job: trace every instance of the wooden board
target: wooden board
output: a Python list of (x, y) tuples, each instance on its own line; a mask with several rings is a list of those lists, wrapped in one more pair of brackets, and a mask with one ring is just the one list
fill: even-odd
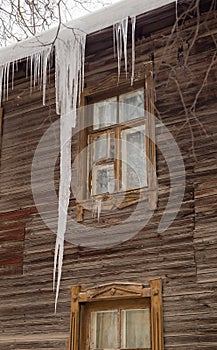
[[(52, 287), (53, 262), (56, 236), (51, 232), (35, 209), (31, 189), (31, 168), (33, 155), (41, 136), (58, 117), (55, 112), (55, 94), (53, 69), (48, 77), (47, 106), (42, 107), (42, 92), (36, 88), (30, 96), (25, 66), (17, 73), (13, 91), (9, 90), (9, 100), (4, 102), (4, 129), (0, 179), (0, 233), (0, 252), (5, 261), (14, 261), (12, 271), (7, 267), (0, 279), (0, 350), (43, 350), (65, 350), (70, 332), (70, 286), (80, 284), (86, 288), (99, 284), (121, 282), (147, 283), (156, 278), (162, 278), (163, 341), (165, 350), (216, 350), (217, 318), (217, 294), (216, 287), (217, 275), (216, 234), (217, 216), (216, 197), (217, 157), (216, 140), (217, 133), (216, 112), (217, 108), (216, 83), (216, 64), (212, 67), (206, 83), (199, 96), (196, 108), (197, 118), (191, 114), (187, 120), (176, 83), (171, 77), (171, 67), (176, 74), (186, 104), (189, 111), (200, 88), (216, 49), (213, 39), (213, 32), (216, 28), (216, 13), (214, 9), (208, 13), (201, 13), (198, 37), (191, 51), (187, 73), (183, 74), (177, 58), (179, 41), (188, 42), (195, 30), (197, 21), (189, 16), (172, 38), (169, 34), (172, 28), (168, 23), (174, 16), (174, 12), (165, 12), (161, 24), (158, 17), (147, 16), (138, 19), (136, 62), (136, 77), (144, 73), (144, 63), (154, 52), (154, 84), (156, 103), (156, 110), (176, 140), (181, 150), (186, 169), (186, 191), (181, 208), (173, 224), (161, 235), (158, 231), (158, 226), (168, 200), (170, 189), (170, 180), (168, 168), (159, 148), (168, 149), (173, 163), (173, 175), (178, 179), (180, 170), (175, 166), (176, 160), (163, 132), (156, 127), (156, 138), (158, 145), (156, 161), (158, 188), (158, 201), (155, 213), (149, 223), (139, 232), (135, 232), (135, 219), (125, 222), (136, 205), (103, 212), (99, 224), (93, 219), (91, 210), (86, 211), (84, 221), (80, 227), (81, 233), (85, 225), (93, 227), (112, 225), (114, 235), (123, 236), (127, 233), (132, 233), (131, 239), (114, 246), (97, 249), (65, 243), (63, 271), (57, 314), (54, 314), (54, 293)], [(85, 82), (86, 88), (95, 93), (99, 87), (119, 89), (114, 79), (117, 75), (117, 63), (113, 56), (112, 35), (111, 28), (88, 39)], [(56, 203), (45, 203), (49, 192), (47, 181), (38, 174), (38, 185), (42, 210), (49, 213), (50, 223), (57, 223)], [(50, 149), (58, 145), (49, 141), (42, 151), (41, 165), (46, 169)], [(72, 194), (69, 213), (72, 220), (76, 218), (76, 202)], [(78, 152), (77, 137), (72, 141), (73, 160)], [(67, 233), (72, 239), (76, 233), (69, 219)], [(58, 193), (58, 158), (53, 180)], [(146, 22), (150, 28), (153, 19), (156, 30), (150, 36), (146, 30)], [(145, 210), (135, 212), (138, 222), (144, 218)], [(192, 144), (192, 129), (195, 140)], [(123, 72), (121, 79), (126, 80)], [(60, 136), (56, 133), (54, 140)]]

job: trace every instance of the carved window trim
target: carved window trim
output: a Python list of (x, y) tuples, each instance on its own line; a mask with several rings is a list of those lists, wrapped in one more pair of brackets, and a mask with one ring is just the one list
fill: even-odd
[[(156, 157), (155, 134), (155, 126), (154, 92), (153, 65), (152, 61), (144, 62), (144, 72), (134, 84), (133, 90), (144, 87), (145, 95), (145, 108), (147, 112), (147, 118), (145, 119), (146, 135), (146, 153), (150, 161), (147, 164), (147, 188), (131, 190), (125, 192), (125, 200), (116, 208), (121, 209), (134, 204), (138, 203), (138, 196), (140, 201), (143, 200), (147, 200), (149, 205), (150, 210), (155, 210), (157, 205)], [(84, 207), (92, 208), (94, 196), (88, 197), (87, 194), (88, 184), (89, 180), (87, 175), (88, 169), (87, 163), (88, 156), (85, 149), (88, 142), (88, 131), (85, 127), (85, 119), (81, 108), (81, 112), (78, 118), (79, 129), (78, 150), (79, 154), (81, 154), (80, 163), (78, 166), (77, 175), (77, 191), (76, 214), (76, 218), (78, 222), (83, 222)], [(107, 96), (108, 91), (115, 91), (119, 94), (132, 90), (126, 83), (123, 83), (118, 86), (116, 80), (114, 85), (111, 76), (110, 80), (105, 82), (99, 86), (95, 86), (93, 89), (87, 88), (84, 91), (81, 101), (81, 106), (85, 106), (87, 101), (91, 103), (95, 101), (95, 96), (98, 96), (98, 100), (103, 99)], [(108, 210), (109, 205), (113, 206), (115, 202), (119, 203), (119, 196), (123, 194), (119, 192), (107, 195), (99, 196), (106, 204), (106, 210)]]
[(89, 289), (84, 289), (78, 285), (72, 287), (71, 292), (71, 319), (70, 334), (68, 350), (84, 350), (81, 344), (82, 340), (82, 328), (84, 325), (82, 324), (83, 314), (85, 311), (85, 306), (96, 303), (100, 301), (104, 301), (108, 303), (116, 300), (125, 301), (134, 301), (138, 300), (138, 305), (143, 300), (150, 304), (151, 326), (151, 350), (163, 350), (163, 336), (162, 313), (162, 283), (161, 279), (155, 279), (150, 281), (149, 285), (126, 283), (112, 283), (103, 285)]

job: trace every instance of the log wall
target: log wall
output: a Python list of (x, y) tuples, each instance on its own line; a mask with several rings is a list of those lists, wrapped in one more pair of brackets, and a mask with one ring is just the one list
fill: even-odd
[[(198, 36), (191, 50), (186, 71), (180, 65), (177, 56), (179, 40), (170, 36), (171, 26), (156, 31), (152, 36), (144, 34), (144, 18), (138, 21), (136, 74), (140, 74), (144, 62), (154, 53), (155, 88), (156, 94), (156, 112), (173, 135), (180, 148), (186, 168), (186, 187), (183, 202), (177, 217), (165, 233), (158, 233), (158, 226), (169, 196), (170, 184), (168, 168), (160, 150), (164, 148), (171, 151), (164, 134), (157, 129), (157, 142), (159, 146), (157, 153), (158, 203), (157, 208), (149, 223), (134, 236), (135, 221), (126, 225), (123, 219), (131, 214), (135, 206), (102, 214), (101, 226), (119, 222), (114, 228), (120, 235), (132, 231), (131, 239), (109, 248), (94, 249), (76, 246), (66, 242), (65, 247), (63, 273), (57, 315), (54, 314), (54, 294), (52, 290), (53, 261), (55, 244), (55, 235), (45, 224), (36, 209), (31, 190), (31, 168), (34, 152), (41, 137), (51, 124), (59, 118), (55, 113), (55, 96), (53, 70), (49, 78), (47, 106), (42, 108), (41, 91), (36, 88), (30, 97), (29, 92), (29, 79), (25, 77), (25, 64), (17, 74), (14, 89), (4, 103), (4, 118), (1, 157), (0, 248), (0, 350), (19, 350), (66, 349), (70, 324), (70, 287), (75, 284), (90, 286), (103, 283), (120, 281), (143, 282), (155, 277), (163, 279), (163, 317), (165, 350), (215, 350), (217, 346), (217, 287), (217, 237), (216, 233), (217, 195), (216, 185), (217, 171), (217, 156), (216, 137), (217, 133), (216, 112), (217, 108), (216, 89), (217, 68), (215, 59), (216, 47), (214, 43), (217, 38), (213, 31), (216, 26), (216, 11), (208, 15), (202, 13)], [(109, 77), (116, 77), (117, 63), (113, 58), (112, 33), (111, 28), (99, 34), (95, 34), (88, 38), (86, 58), (86, 89), (93, 89), (103, 81), (109, 84)], [(40, 211), (48, 215), (50, 224), (56, 225), (56, 202), (45, 205), (50, 190), (45, 179), (39, 177), (39, 183), (41, 203)], [(196, 30), (196, 19), (188, 19), (178, 37), (187, 42)], [(42, 150), (42, 164), (46, 167), (46, 161), (49, 157), (49, 147), (57, 147), (58, 142), (54, 145), (49, 145)], [(71, 219), (75, 217), (75, 202), (72, 195), (70, 206)], [(58, 191), (58, 159), (54, 177)], [(73, 157), (77, 151), (76, 137), (73, 141)], [(180, 170), (173, 166), (173, 175), (178, 178)], [(97, 225), (91, 218), (90, 212), (86, 224)], [(141, 210), (136, 213), (138, 220), (146, 214)], [(199, 92), (194, 114), (192, 107)], [(72, 234), (69, 221), (68, 235)], [(183, 108), (183, 100), (187, 109)]]

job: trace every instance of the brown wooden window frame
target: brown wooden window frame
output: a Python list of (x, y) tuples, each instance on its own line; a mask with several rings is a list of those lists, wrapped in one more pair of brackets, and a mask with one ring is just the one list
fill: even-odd
[[(101, 101), (114, 96), (118, 96), (122, 94), (144, 88), (144, 107), (147, 112), (145, 117), (140, 118), (129, 121), (122, 124), (113, 125), (99, 130), (91, 130), (85, 127), (85, 117), (81, 111), (78, 117), (79, 132), (78, 143), (78, 152), (82, 154), (80, 163), (78, 167), (77, 196), (77, 221), (83, 221), (83, 204), (91, 200), (99, 198), (103, 200), (106, 199), (107, 205), (109, 204), (109, 196), (117, 196), (121, 193), (125, 192), (125, 202), (121, 203), (120, 209), (132, 204), (137, 203), (138, 193), (142, 194), (142, 198), (148, 199), (150, 209), (155, 211), (157, 203), (156, 169), (156, 155), (155, 138), (154, 95), (153, 70), (153, 63), (150, 61), (144, 63), (144, 72), (138, 81), (136, 81), (132, 87), (124, 83), (105, 89), (101, 86), (93, 90), (89, 89), (85, 89), (81, 101), (81, 106)], [(138, 125), (145, 124), (146, 140), (146, 154), (149, 161), (146, 166), (147, 186), (143, 188), (139, 188), (125, 191), (120, 190), (110, 194), (98, 195), (90, 195), (90, 187), (91, 179), (88, 175), (89, 171), (88, 167), (89, 157), (85, 148), (87, 147), (89, 138), (97, 136), (104, 130), (113, 129), (118, 139), (120, 138), (120, 132), (117, 131), (123, 128), (127, 128), (138, 123)], [(115, 179), (119, 181), (120, 179), (117, 168), (121, 169), (120, 164), (115, 163)]]
[(71, 288), (71, 319), (70, 334), (68, 350), (89, 350), (90, 346), (90, 313), (95, 310), (99, 311), (110, 310), (113, 306), (118, 304), (120, 308), (124, 309), (133, 308), (137, 308), (150, 307), (150, 326), (151, 350), (163, 350), (163, 335), (162, 312), (162, 283), (161, 279), (155, 279), (150, 281), (150, 285), (127, 283), (112, 283), (88, 289), (84, 289), (78, 285)]
[[(93, 150), (93, 143), (95, 139), (102, 135), (106, 135), (107, 141), (110, 134), (114, 134), (115, 142), (115, 160), (110, 160), (107, 153), (107, 157), (96, 162), (97, 165), (110, 165), (114, 162), (114, 172), (115, 184), (114, 193), (122, 192), (127, 192), (134, 191), (140, 189), (140, 187), (138, 188), (130, 189), (126, 191), (118, 187), (118, 183), (120, 183), (122, 179), (122, 175), (123, 169), (121, 160), (117, 156), (121, 148), (122, 132), (129, 129), (136, 127), (145, 126), (145, 141), (147, 145), (147, 137), (146, 135), (147, 121), (144, 117), (140, 117), (123, 123), (118, 123), (108, 127), (102, 128), (95, 130), (91, 129), (88, 133), (88, 143), (91, 149)], [(93, 182), (92, 177), (92, 173), (90, 170), (90, 175), (88, 181), (88, 191), (92, 197), (97, 199), (102, 198), (106, 195), (106, 193), (100, 194), (91, 194), (92, 190), (91, 186)], [(93, 151), (90, 154), (88, 161), (89, 169), (94, 162), (92, 158), (93, 156)], [(146, 151), (147, 153), (147, 146)], [(107, 151), (108, 154), (108, 148)]]

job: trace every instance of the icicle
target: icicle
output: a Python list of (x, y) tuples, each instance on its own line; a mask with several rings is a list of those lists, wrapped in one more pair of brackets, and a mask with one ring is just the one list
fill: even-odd
[(93, 199), (92, 201), (92, 219), (94, 219), (96, 215), (96, 203)]
[(35, 87), (36, 83), (36, 74), (35, 74), (37, 63), (37, 54), (35, 54), (34, 56), (33, 54), (32, 60), (33, 58), (32, 64), (32, 68), (33, 82), (33, 87)]
[(43, 105), (45, 105), (46, 99), (46, 93), (47, 77), (47, 70), (48, 60), (51, 54), (52, 48), (51, 46), (48, 50), (44, 50), (43, 54), (42, 65), (42, 74), (43, 90)]
[(178, 27), (178, 0), (175, 0), (175, 5), (176, 17), (176, 21)]
[(7, 63), (3, 66), (2, 79), (2, 87), (3, 91), (2, 96), (3, 94), (3, 99), (8, 99), (9, 83), (10, 64), (10, 63), (11, 62)]
[(0, 108), (2, 104), (2, 99), (3, 91), (2, 93), (3, 87), (3, 78), (4, 66), (0, 66)]
[(0, 105), (1, 107), (2, 99), (7, 99), (8, 101), (9, 91), (9, 87), (10, 71), (11, 65), (12, 67), (12, 89), (13, 91), (14, 81), (14, 70), (15, 62), (9, 63), (11, 62), (9, 62), (4, 65), (0, 66)]
[[(55, 266), (58, 266), (58, 271), (62, 271), (63, 260), (64, 246), (64, 241), (56, 240), (55, 255), (54, 262)], [(59, 291), (61, 279), (61, 273), (58, 273), (57, 285), (58, 291)], [(55, 302), (55, 311), (56, 313), (58, 298), (58, 293), (56, 293)], [(54, 268), (53, 284), (53, 288), (55, 288), (55, 270)]]
[(39, 73), (40, 69), (39, 71), (40, 63), (40, 54), (38, 53), (37, 52), (34, 56), (34, 63), (33, 68), (34, 66), (33, 75), (33, 84), (34, 88), (35, 88), (37, 81), (39, 85), (40, 82), (39, 81)]
[(124, 48), (124, 54), (125, 66), (126, 78), (127, 76), (127, 46), (128, 30), (128, 18), (127, 18), (122, 21), (122, 32)]
[[(128, 17), (119, 22), (114, 24), (113, 29), (113, 40), (114, 50), (117, 55), (118, 67), (118, 81), (120, 77), (121, 67), (122, 51), (124, 51), (124, 56), (125, 66), (126, 78), (127, 76), (127, 55), (128, 23), (129, 20)], [(133, 84), (135, 73), (135, 38), (136, 20), (136, 16), (132, 16), (131, 18), (132, 32), (132, 68), (131, 81), (131, 85)]]
[[(46, 93), (47, 72), (47, 67), (49, 59), (51, 55), (52, 49), (52, 45), (51, 45), (38, 52), (39, 53), (34, 53), (30, 58), (30, 93), (32, 93), (32, 89), (38, 84), (41, 89), (41, 84), (43, 87), (43, 105), (45, 105)], [(28, 76), (28, 64), (26, 67), (26, 73)]]
[(37, 80), (39, 88), (41, 89), (41, 67), (42, 65), (41, 60), (42, 56), (41, 58), (42, 53), (39, 53), (38, 57), (38, 61), (37, 74)]
[(84, 42), (84, 39), (82, 43), (82, 49), (81, 47), (82, 53), (82, 92), (84, 88), (84, 80), (85, 70), (84, 72), (85, 64), (85, 57), (86, 41), (86, 37)]
[(100, 200), (97, 200), (97, 217), (99, 223), (102, 208), (102, 199), (98, 199)]
[(96, 218), (97, 217), (98, 222), (99, 222), (102, 209), (102, 199), (97, 199), (93, 201), (92, 208), (92, 218)]
[(8, 101), (9, 86), (9, 78), (10, 68), (10, 64), (9, 62), (6, 66), (6, 97)]
[(32, 82), (33, 78), (32, 80), (33, 72), (33, 61), (34, 55), (30, 57), (30, 96), (32, 93)]
[(122, 50), (122, 36), (121, 25), (120, 23), (116, 23), (114, 26), (115, 30), (116, 44), (116, 48), (118, 64), (118, 81), (120, 77), (121, 66)]
[(132, 33), (132, 67), (131, 80), (131, 84), (132, 86), (134, 81), (135, 75), (135, 37), (136, 21), (136, 17), (134, 16), (132, 17), (131, 17)]
[(117, 52), (118, 68), (118, 79), (120, 78), (121, 66), (121, 62), (123, 51), (123, 46), (124, 48), (124, 53), (125, 67), (126, 77), (127, 75), (127, 46), (128, 28), (128, 17), (113, 25), (113, 38), (115, 51)]
[(15, 62), (12, 62), (12, 91), (14, 88), (14, 70)]
[(6, 65), (4, 65), (3, 70), (3, 100), (5, 100), (5, 96), (6, 86)]
[(113, 25), (113, 45), (114, 59), (116, 56), (116, 25), (117, 24)]
[[(68, 29), (61, 32), (55, 43), (55, 65), (56, 103), (57, 113), (61, 114), (60, 131), (60, 141), (61, 145), (60, 156), (60, 183), (59, 198), (58, 229), (56, 241), (54, 268), (53, 276), (54, 280), (53, 287), (56, 288), (55, 310), (57, 305), (61, 279), (64, 245), (64, 238), (67, 222), (67, 213), (70, 195), (71, 169), (71, 144), (72, 128), (75, 127), (76, 121), (76, 111), (80, 87), (79, 84), (83, 85), (84, 60), (84, 56), (86, 40), (86, 34), (79, 31), (72, 31)], [(57, 268), (58, 268), (57, 286), (55, 283)]]
[(28, 78), (28, 74), (29, 64), (29, 57), (27, 57), (26, 62), (26, 78)]
[[(52, 45), (44, 47), (40, 52), (32, 54), (30, 57), (30, 93), (32, 93), (32, 89), (36, 84), (43, 85), (43, 105), (45, 105), (46, 82), (47, 78), (47, 66), (50, 55), (51, 55)], [(12, 65), (11, 83), (12, 91), (14, 87), (14, 78), (15, 68), (18, 72), (18, 61), (16, 60), (14, 61), (5, 63), (4, 65), (0, 66), (0, 106), (3, 99), (8, 99), (9, 89), (10, 68)], [(26, 70), (26, 76), (28, 76), (28, 67), (29, 57), (27, 57)]]

